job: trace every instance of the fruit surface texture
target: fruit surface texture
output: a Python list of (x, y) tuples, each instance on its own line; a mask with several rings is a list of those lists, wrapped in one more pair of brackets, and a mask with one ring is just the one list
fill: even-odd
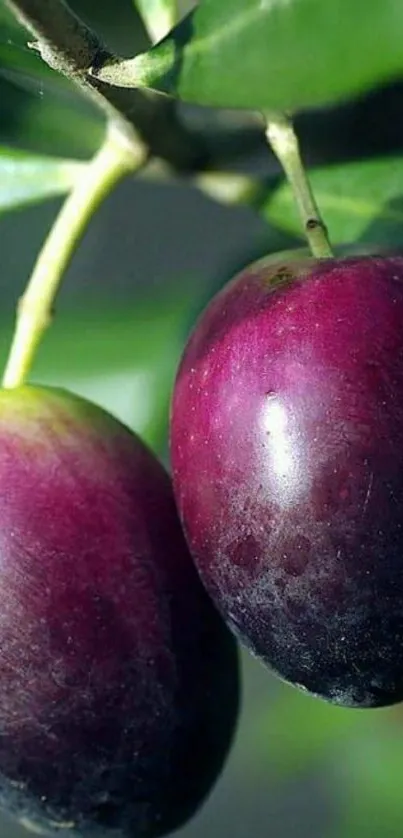
[(190, 558), (178, 520), (169, 477), (158, 461), (136, 436), (102, 410), (63, 391), (35, 387), (0, 392), (0, 803), (27, 825), (46, 832), (92, 836), (159, 836), (179, 826), (193, 813), (212, 786), (224, 762), (234, 730), (238, 704), (238, 667), (235, 641), (208, 598)]
[(403, 258), (390, 256), (292, 262), (260, 261), (241, 273), (216, 296), (200, 319), (188, 343), (178, 373), (172, 405), (171, 452), (176, 495), (188, 542), (205, 585), (233, 630), (247, 646), (285, 680), (339, 705), (362, 707), (382, 706), (403, 700)]

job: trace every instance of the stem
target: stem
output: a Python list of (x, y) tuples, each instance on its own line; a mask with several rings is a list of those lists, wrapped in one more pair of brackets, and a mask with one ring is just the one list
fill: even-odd
[(310, 183), (301, 158), (299, 143), (291, 121), (283, 114), (269, 114), (266, 118), (266, 137), (273, 151), (277, 157), (287, 177), (297, 205), (311, 252), (315, 258), (332, 258), (333, 254), (329, 240), (326, 226), (322, 218), (314, 197)]
[(17, 19), (32, 35), (36, 40), (35, 46), (42, 58), (49, 66), (69, 79), (104, 112), (109, 122), (114, 121), (122, 133), (126, 133), (128, 142), (132, 140), (134, 147), (139, 138), (149, 147), (150, 153), (163, 158), (174, 167), (184, 171), (205, 168), (207, 164), (207, 152), (201, 139), (183, 125), (177, 115), (174, 102), (166, 97), (148, 90), (120, 89), (103, 82), (95, 77), (94, 69), (115, 58), (95, 32), (86, 25), (71, 9), (65, 0), (5, 0), (6, 4)]
[(91, 65), (97, 52), (107, 52), (106, 48), (98, 39), (96, 35), (70, 8), (63, 0), (6, 0), (6, 3), (19, 22), (31, 32), (38, 40), (38, 47), (45, 61), (54, 68), (66, 73), (79, 76)]
[(146, 154), (143, 147), (139, 145), (136, 153), (132, 144), (128, 144), (114, 128), (109, 128), (103, 146), (85, 168), (83, 174), (64, 204), (41, 250), (26, 289), (18, 304), (16, 327), (3, 379), (3, 388), (13, 388), (22, 385), (29, 373), (36, 350), (51, 320), (54, 301), (61, 279), (88, 224), (96, 209), (123, 177), (139, 168), (145, 162)]
[(122, 88), (112, 85), (98, 77), (105, 63), (119, 64), (119, 58), (112, 54), (95, 32), (86, 25), (71, 9), (65, 0), (3, 0), (15, 17), (30, 33), (36, 41), (34, 45), (45, 62), (53, 69), (72, 81), (106, 116), (109, 122), (114, 121), (122, 133), (126, 132), (127, 138), (135, 147), (139, 137), (148, 148), (151, 155), (162, 159), (179, 173), (187, 174), (216, 168), (230, 159), (236, 159), (245, 153), (246, 148), (254, 149), (259, 146), (261, 133), (253, 127), (235, 131), (225, 125), (206, 136), (204, 131), (186, 124), (177, 109), (177, 103), (169, 97), (151, 90)]
[(83, 94), (105, 113), (109, 121), (115, 121), (122, 132), (126, 131), (128, 141), (132, 138), (135, 145), (139, 136), (148, 147), (150, 154), (163, 160), (179, 173), (187, 174), (216, 168), (232, 159), (236, 159), (260, 147), (261, 133), (253, 123), (235, 129), (225, 123), (206, 135), (206, 131), (186, 124), (177, 109), (177, 103), (170, 98), (150, 90), (122, 88), (109, 84), (98, 77), (104, 64), (119, 62), (118, 57), (113, 55), (94, 31), (87, 26), (70, 8), (64, 0), (2, 0), (37, 42), (35, 46), (47, 64), (77, 85)]

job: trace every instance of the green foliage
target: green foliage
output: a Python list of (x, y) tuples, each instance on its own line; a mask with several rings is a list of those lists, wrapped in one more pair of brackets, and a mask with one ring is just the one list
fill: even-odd
[(104, 119), (91, 103), (85, 99), (74, 85), (47, 65), (36, 50), (28, 46), (30, 40), (28, 34), (17, 22), (0, 0), (0, 98), (3, 117), (0, 121), (0, 143), (12, 143), (41, 152), (71, 157), (75, 155), (85, 157), (94, 152), (98, 146), (103, 132)]
[[(8, 145), (14, 142), (18, 144), (23, 141), (24, 147), (43, 155), (59, 155), (63, 157), (86, 159), (95, 153), (101, 142), (105, 129), (103, 116), (94, 109), (89, 108), (84, 100), (77, 97), (73, 99), (59, 95), (45, 87), (36, 92), (32, 91), (26, 92), (23, 86), (8, 85), (2, 100), (9, 98), (9, 106), (15, 114), (15, 122), (4, 126), (3, 132), (0, 130), (0, 140)], [(0, 97), (2, 92), (0, 84)]]
[[(384, 159), (375, 159), (329, 166), (311, 170), (310, 179), (316, 198), (328, 227), (331, 239), (334, 244), (341, 244), (358, 241), (375, 245), (397, 245), (402, 241), (403, 218), (403, 157), (395, 157)], [(300, 222), (288, 184), (283, 180), (277, 189), (269, 189), (269, 195), (263, 200), (261, 209), (268, 220), (289, 232), (300, 234)]]
[(50, 80), (53, 85), (57, 85), (58, 89), (74, 89), (69, 81), (49, 68), (42, 60), (37, 50), (29, 46), (29, 35), (18, 23), (5, 6), (0, 5), (0, 75), (7, 76), (8, 71), (23, 74), (30, 79), (39, 81)]
[(322, 0), (204, 0), (162, 43), (133, 61), (131, 67), (136, 83), (169, 93), (189, 102), (212, 106), (269, 110), (293, 110), (325, 104), (358, 94), (403, 72), (403, 42), (401, 36), (403, 24), (403, 5), (395, 0), (371, 0), (370, 9), (367, 0), (340, 0), (336, 3)]
[(75, 161), (67, 160), (36, 155), (10, 148), (0, 147), (0, 212), (2, 212), (40, 201), (66, 193), (73, 187), (85, 164)]

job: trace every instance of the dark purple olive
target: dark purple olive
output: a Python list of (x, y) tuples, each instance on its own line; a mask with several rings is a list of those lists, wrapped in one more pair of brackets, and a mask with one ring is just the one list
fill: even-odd
[(218, 294), (201, 318), (187, 346), (178, 373), (173, 400), (171, 445), (175, 492), (188, 542), (203, 581), (231, 628), (247, 646), (285, 680), (339, 705), (362, 707), (384, 706), (403, 700), (403, 257), (367, 257), (341, 260), (288, 262), (263, 260), (246, 269)]
[(123, 835), (133, 838), (154, 838), (175, 829), (192, 815), (211, 788), (224, 763), (234, 730), (238, 705), (238, 666), (235, 642), (205, 592), (188, 553), (177, 516), (170, 480), (152, 453), (130, 431), (100, 409), (63, 391), (37, 387), (0, 392), (0, 804), (23, 823), (48, 834), (60, 831), (92, 837)]

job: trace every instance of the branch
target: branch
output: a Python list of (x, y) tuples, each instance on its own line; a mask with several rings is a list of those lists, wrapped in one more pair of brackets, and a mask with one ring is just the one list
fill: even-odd
[(20, 23), (32, 33), (38, 40), (38, 48), (44, 60), (54, 69), (70, 77), (78, 77), (85, 76), (97, 53), (107, 54), (108, 52), (95, 35), (75, 14), (62, 0), (5, 0), (8, 6)]
[(160, 94), (145, 90), (128, 90), (116, 88), (98, 80), (90, 72), (108, 58), (114, 59), (112, 54), (98, 37), (68, 6), (63, 0), (6, 0), (7, 5), (19, 21), (36, 39), (35, 47), (49, 66), (70, 79), (103, 110), (109, 120), (117, 124), (128, 139), (136, 144), (136, 134), (146, 144), (151, 154), (162, 158), (175, 168), (182, 171), (204, 169), (210, 156), (199, 136), (182, 125), (176, 115), (175, 102)]

